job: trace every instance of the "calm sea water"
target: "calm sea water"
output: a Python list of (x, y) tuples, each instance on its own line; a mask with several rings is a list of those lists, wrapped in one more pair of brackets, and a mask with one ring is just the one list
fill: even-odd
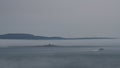
[(92, 40), (0, 40), (0, 46), (4, 46), (2, 47), (9, 46), (30, 46), (41, 45), (45, 45), (50, 43), (55, 45), (59, 45), (62, 46), (60, 45), (67, 46), (74, 46), (78, 45), (79, 46), (84, 45), (85, 47), (85, 45), (89, 46), (93, 45), (97, 46), (100, 45), (100, 46), (104, 45), (102, 46), (106, 45), (110, 46), (111, 45), (115, 45), (113, 46), (118, 45), (120, 44), (120, 39), (96, 39), (98, 40), (94, 39)]
[[(120, 40), (118, 39), (109, 39), (111, 40), (105, 39), (107, 40), (0, 40), (0, 47), (1, 45), (0, 52), (0, 68), (120, 68)], [(6, 47), (9, 46), (30, 46), (41, 45), (45, 45), (49, 43), (52, 43), (56, 45), (63, 46), (81, 46), (79, 47), (16, 47), (18, 48), (10, 47)], [(100, 51), (99, 51), (99, 48), (103, 48), (106, 50)], [(86, 47), (83, 47), (84, 46)]]

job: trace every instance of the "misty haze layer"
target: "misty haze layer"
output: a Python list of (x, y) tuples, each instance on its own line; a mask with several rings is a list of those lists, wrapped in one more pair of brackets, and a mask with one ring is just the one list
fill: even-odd
[(120, 31), (119, 33), (120, 25), (120, 11), (119, 6), (120, 1), (118, 0), (1, 0), (0, 3), (0, 34), (11, 33), (30, 33), (38, 35), (51, 36), (58, 36), (73, 37), (100, 36), (120, 36)]

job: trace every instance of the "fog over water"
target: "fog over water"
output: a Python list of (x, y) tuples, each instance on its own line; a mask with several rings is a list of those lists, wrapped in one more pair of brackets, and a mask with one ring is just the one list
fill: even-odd
[(107, 37), (120, 37), (120, 30), (119, 32), (120, 26), (119, 28), (120, 24), (120, 8), (119, 10), (120, 5), (120, 1), (118, 0), (0, 0), (0, 34), (13, 33), (28, 33), (37, 35), (48, 36), (54, 36), (73, 37), (102, 37), (100, 36)]
[[(107, 37), (120, 38), (120, 8), (119, 10), (120, 4), (120, 0), (0, 0), (0, 36), (1, 34), (14, 33), (21, 33), (32, 34), (37, 36), (60, 37), (76, 38), (93, 37)], [(0, 68), (120, 68), (120, 39), (98, 39), (70, 40), (6, 40), (0, 39)], [(50, 44), (48, 43), (58, 46), (62, 46), (60, 47), (10, 47), (13, 46), (40, 46)], [(69, 47), (71, 46), (80, 46), (78, 47)], [(68, 46), (66, 47), (61, 47), (63, 46)]]
[(87, 46), (85, 45), (89, 46), (93, 46), (91, 45), (98, 46), (107, 46), (105, 45), (109, 46), (113, 46), (120, 45), (120, 39), (94, 39), (88, 40), (90, 39), (80, 40), (2, 40), (1, 38), (0, 42), (0, 46), (29, 46), (42, 45), (46, 45), (50, 43), (51, 44), (57, 45), (60, 46), (83, 46), (81, 45)]
[[(120, 44), (119, 39), (101, 39), (97, 40), (0, 40), (0, 47), (1, 45), (0, 52), (0, 68), (120, 68), (120, 52), (119, 54), (120, 48)], [(27, 46), (44, 45), (49, 43), (56, 44), (56, 45), (63, 46), (69, 46), (67, 47), (6, 47), (7, 46)], [(76, 45), (81, 47), (69, 47), (70, 46), (74, 46)], [(105, 49), (101, 51), (98, 49), (103, 48)], [(4, 47), (2, 46), (6, 46)]]

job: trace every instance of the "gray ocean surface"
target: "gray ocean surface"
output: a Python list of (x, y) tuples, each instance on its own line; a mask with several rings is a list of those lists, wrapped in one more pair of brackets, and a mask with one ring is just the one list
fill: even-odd
[[(100, 39), (98, 40), (0, 40), (0, 68), (120, 68), (120, 39)], [(55, 45), (62, 46), (60, 47), (9, 47), (12, 46), (34, 46), (39, 45), (39, 46), (48, 44), (51, 43)], [(104, 48), (104, 50), (100, 51), (99, 48)], [(78, 47), (70, 47), (72, 46), (80, 46)], [(63, 47), (63, 46), (67, 46), (68, 47)]]

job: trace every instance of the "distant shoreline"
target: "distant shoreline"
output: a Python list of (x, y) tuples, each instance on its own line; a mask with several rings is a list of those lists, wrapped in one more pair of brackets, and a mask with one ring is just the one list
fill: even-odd
[(32, 34), (26, 34), (20, 33), (22, 34), (18, 33), (9, 33), (11, 34), (6, 34), (0, 35), (0, 39), (14, 40), (80, 40), (93, 39), (116, 39), (118, 38), (110, 37), (90, 37), (76, 38), (70, 38), (58, 37), (54, 37), (40, 36), (36, 36)]

